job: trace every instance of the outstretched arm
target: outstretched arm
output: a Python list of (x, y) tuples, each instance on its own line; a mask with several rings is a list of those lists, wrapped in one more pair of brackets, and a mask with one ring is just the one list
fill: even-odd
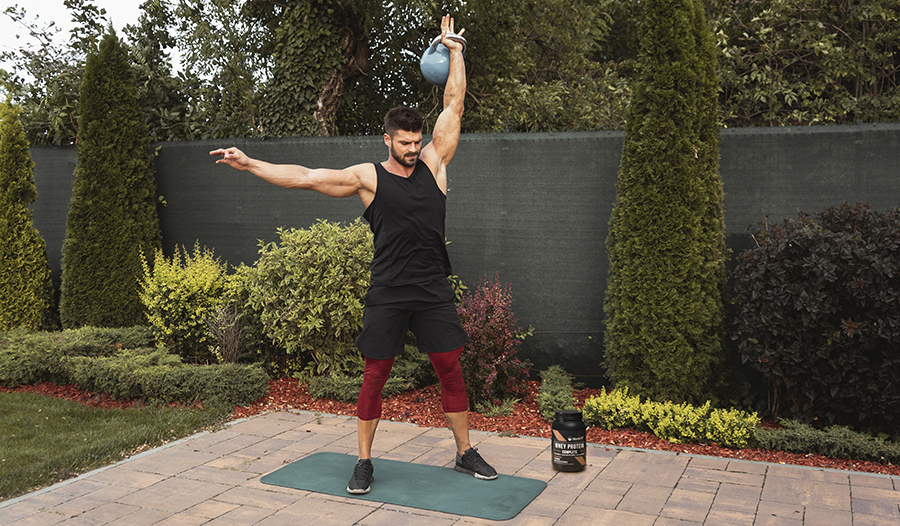
[[(462, 43), (447, 37), (454, 32), (454, 20), (448, 15), (442, 18), (441, 27), (442, 44), (446, 46), (450, 52), (449, 76), (444, 90), (443, 103), (443, 109), (438, 118), (434, 128), (432, 141), (423, 149), (422, 158), (433, 172), (440, 188), (446, 193), (446, 166), (454, 156), (459, 140), (466, 88), (466, 75)], [(465, 30), (460, 30), (459, 35), (463, 34)]]
[(342, 170), (322, 169), (311, 169), (300, 165), (274, 164), (251, 158), (239, 149), (233, 147), (211, 151), (209, 155), (222, 157), (215, 162), (219, 164), (226, 164), (238, 170), (248, 171), (261, 178), (280, 187), (311, 190), (333, 197), (348, 197), (358, 194), (367, 206), (367, 194), (374, 194), (374, 167), (370, 164), (355, 165)]

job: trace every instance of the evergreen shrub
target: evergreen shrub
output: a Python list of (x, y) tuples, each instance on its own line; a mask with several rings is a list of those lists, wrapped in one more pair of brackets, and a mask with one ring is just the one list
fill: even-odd
[(627, 115), (626, 133), (607, 243), (610, 268), (605, 304), (605, 368), (616, 387), (627, 387), (633, 392), (657, 399), (700, 403), (714, 398), (723, 381), (722, 367), (725, 320), (724, 298), (726, 249), (724, 240), (723, 189), (718, 171), (719, 149), (715, 45), (700, 0), (652, 0), (642, 2), (641, 49)]
[(153, 336), (151, 328), (140, 326), (125, 328), (101, 328), (87, 327), (59, 332), (47, 332), (31, 333), (22, 329), (0, 334), (0, 384), (8, 387), (46, 382), (61, 384), (70, 383), (67, 369), (63, 363), (63, 358), (78, 356), (100, 357), (113, 355), (121, 349), (133, 349), (153, 346)]
[(807, 423), (846, 425), (896, 434), (900, 431), (900, 356), (896, 350), (900, 339), (900, 209), (880, 214), (859, 203), (826, 210), (813, 218), (804, 214), (752, 234), (758, 245), (742, 253), (734, 273), (736, 310), (733, 336), (745, 361), (761, 373), (769, 391), (773, 414), (785, 411), (794, 419)]
[(756, 429), (761, 421), (758, 415), (735, 409), (713, 409), (708, 401), (701, 406), (682, 403), (644, 401), (638, 396), (629, 396), (627, 387), (589, 398), (582, 409), (586, 425), (611, 429), (622, 427), (631, 427), (652, 432), (658, 437), (674, 443), (687, 442), (713, 442), (727, 447), (744, 448), (753, 445)]
[(129, 350), (125, 349), (113, 356), (97, 358), (77, 357), (64, 359), (71, 379), (85, 390), (103, 392), (119, 399), (136, 400), (152, 404), (189, 403), (200, 401), (209, 404), (220, 404), (228, 406), (252, 403), (266, 392), (268, 377), (261, 364), (241, 365), (234, 364), (194, 365), (184, 364), (179, 356), (169, 353), (162, 349), (147, 349)]
[(493, 281), (482, 279), (474, 292), (467, 290), (462, 294), (462, 299), (457, 308), (461, 322), (468, 335), (460, 360), (464, 380), (471, 408), (478, 404), (500, 405), (507, 398), (525, 398), (531, 362), (516, 357), (521, 340), (518, 335), (520, 331), (516, 325), (517, 320), (511, 308), (512, 298), (509, 284), (501, 284), (498, 277)]
[(33, 224), (32, 213), (28, 207), (37, 197), (34, 179), (34, 163), (30, 155), (28, 143), (17, 110), (7, 101), (0, 108), (0, 332), (20, 327), (34, 331), (53, 329), (55, 324), (53, 312), (53, 288), (48, 262), (45, 242)]
[(347, 226), (321, 220), (308, 229), (279, 229), (280, 243), (260, 244), (259, 257), (255, 267), (249, 272), (247, 306), (257, 312), (267, 337), (286, 351), (291, 360), (285, 373), (300, 373), (308, 377), (331, 371), (354, 373), (362, 370), (363, 361), (355, 345), (355, 339), (362, 327), (363, 299), (369, 285), (370, 275), (369, 267), (373, 251), (372, 236), (367, 225), (358, 219)]
[(107, 393), (117, 398), (152, 403), (189, 403), (200, 400), (207, 403), (248, 404), (266, 392), (268, 377), (261, 364), (243, 365), (230, 364), (199, 366), (185, 364), (179, 356), (154, 347), (152, 329), (144, 327), (110, 329), (85, 327), (61, 332), (30, 333), (20, 330), (0, 334), (0, 385), (8, 387), (46, 382), (62, 385), (76, 383), (86, 390)]
[(827, 457), (870, 461), (895, 465), (900, 463), (900, 443), (886, 441), (882, 436), (873, 436), (856, 432), (844, 426), (829, 426), (821, 430), (794, 420), (781, 420), (782, 428), (760, 428), (756, 430), (756, 439), (759, 446), (766, 449), (805, 454), (820, 454)]
[(67, 219), (65, 240), (63, 245), (60, 302), (60, 319), (64, 329), (85, 326), (116, 327), (137, 325), (144, 322), (144, 310), (140, 300), (141, 256), (151, 257), (162, 244), (156, 208), (157, 199), (147, 124), (137, 97), (137, 86), (127, 52), (114, 34), (106, 34), (100, 43), (99, 52), (88, 54), (79, 101), (79, 125), (74, 186)]
[(146, 310), (147, 319), (154, 328), (157, 342), (189, 362), (198, 363), (219, 362), (216, 352), (218, 341), (211, 333), (209, 321), (222, 315), (220, 309), (228, 287), (227, 265), (218, 260), (211, 249), (202, 249), (195, 243), (192, 256), (183, 246), (181, 250), (176, 249), (171, 259), (166, 258), (160, 250), (156, 252), (152, 264), (142, 257), (143, 277), (140, 298)]
[(575, 400), (573, 396), (573, 376), (568, 373), (559, 365), (554, 365), (545, 370), (540, 372), (541, 382), (540, 391), (537, 398), (542, 417), (549, 422), (554, 420), (556, 411), (574, 409)]

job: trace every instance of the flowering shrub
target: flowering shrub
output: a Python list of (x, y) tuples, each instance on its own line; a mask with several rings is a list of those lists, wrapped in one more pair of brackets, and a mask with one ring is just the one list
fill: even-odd
[(517, 336), (516, 319), (511, 308), (512, 298), (509, 285), (502, 285), (497, 277), (492, 283), (483, 278), (475, 292), (466, 289), (457, 308), (460, 319), (469, 337), (460, 359), (463, 376), (471, 407), (477, 404), (500, 405), (505, 398), (524, 398), (527, 392), (526, 383), (531, 365), (529, 361), (515, 358), (521, 341)]

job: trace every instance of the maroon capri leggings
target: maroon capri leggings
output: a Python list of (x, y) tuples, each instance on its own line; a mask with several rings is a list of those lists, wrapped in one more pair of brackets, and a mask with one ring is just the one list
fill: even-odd
[[(434, 353), (427, 353), (430, 359), (441, 384), (441, 396), (442, 408), (445, 413), (455, 413), (468, 411), (468, 401), (462, 376), (459, 359), (464, 347), (460, 347), (450, 352)], [(357, 408), (357, 417), (362, 421), (380, 419), (382, 412), (382, 390), (390, 374), (395, 358), (385, 359), (373, 359), (365, 356), (364, 380), (360, 391)]]

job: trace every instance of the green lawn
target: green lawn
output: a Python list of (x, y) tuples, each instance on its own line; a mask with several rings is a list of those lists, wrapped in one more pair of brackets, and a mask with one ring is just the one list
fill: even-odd
[(78, 403), (30, 393), (0, 393), (0, 500), (5, 500), (77, 475), (98, 467), (121, 460), (139, 448), (158, 446), (223, 422), (229, 413), (222, 408), (201, 410), (191, 409), (151, 407), (109, 410), (88, 408)]

